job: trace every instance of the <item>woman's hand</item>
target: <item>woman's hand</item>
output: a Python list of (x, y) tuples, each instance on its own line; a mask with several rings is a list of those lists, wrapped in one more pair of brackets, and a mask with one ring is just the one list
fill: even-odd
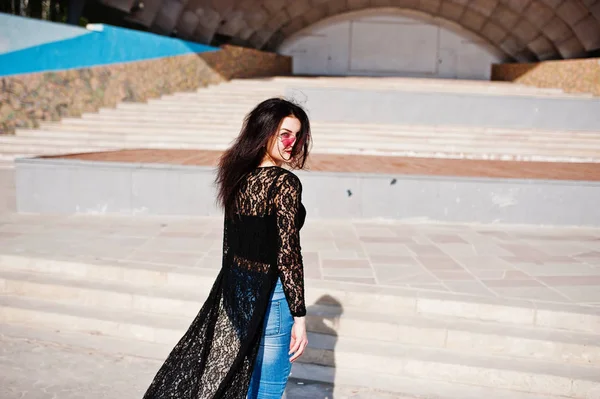
[(306, 324), (305, 317), (294, 317), (294, 323), (292, 329), (291, 335), (290, 350), (288, 355), (294, 354), (290, 359), (291, 362), (293, 362), (302, 355), (305, 349), (308, 344), (306, 329)]

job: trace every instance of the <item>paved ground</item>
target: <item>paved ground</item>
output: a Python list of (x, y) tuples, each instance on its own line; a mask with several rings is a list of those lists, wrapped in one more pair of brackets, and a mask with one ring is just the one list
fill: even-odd
[[(600, 307), (600, 229), (582, 228), (547, 228), (520, 226), (449, 224), (412, 224), (395, 221), (318, 221), (309, 218), (301, 234), (307, 281), (320, 280), (344, 281), (359, 284), (398, 287), (420, 290), (450, 292), (489, 297), (516, 298)], [(174, 267), (190, 267), (217, 270), (221, 260), (222, 218), (214, 218), (54, 216), (14, 215), (14, 179), (12, 170), (0, 170), (0, 256), (9, 254), (48, 259), (76, 259), (81, 260), (114, 259), (132, 263), (165, 264)], [(159, 365), (156, 361), (110, 354), (73, 347), (0, 335), (0, 399), (61, 399), (140, 398)], [(288, 389), (288, 399), (321, 398), (388, 399), (401, 397), (370, 390), (291, 380)]]
[[(161, 363), (151, 360), (113, 355), (85, 349), (0, 335), (0, 399), (130, 399), (141, 398)], [(391, 395), (365, 388), (342, 387), (290, 379), (287, 390), (287, 399), (393, 399), (411, 399), (406, 397)]]
[[(301, 234), (306, 278), (310, 280), (325, 280), (466, 294), (488, 297), (517, 298), (560, 303), (600, 306), (600, 229), (584, 228), (555, 228), (454, 224), (411, 224), (394, 221), (340, 221), (312, 220), (308, 218)], [(153, 217), (141, 218), (100, 216), (44, 216), (5, 214), (0, 217), (0, 255), (6, 254), (59, 259), (111, 259), (134, 263), (157, 263), (178, 267), (190, 267), (217, 270), (221, 263), (222, 233), (222, 218), (211, 217), (181, 218)]]

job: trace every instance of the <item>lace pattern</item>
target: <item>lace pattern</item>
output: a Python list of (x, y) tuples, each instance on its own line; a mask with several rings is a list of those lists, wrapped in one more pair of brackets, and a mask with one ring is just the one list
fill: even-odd
[(245, 399), (262, 335), (262, 329), (271, 293), (279, 274), (293, 316), (305, 316), (303, 269), (299, 233), (304, 223), (305, 211), (301, 203), (302, 186), (296, 175), (281, 167), (257, 168), (247, 175), (241, 185), (236, 202), (236, 213), (241, 217), (237, 220), (224, 219), (222, 267), (207, 299), (188, 329), (173, 349), (157, 373), (143, 399), (201, 399), (208, 398)]

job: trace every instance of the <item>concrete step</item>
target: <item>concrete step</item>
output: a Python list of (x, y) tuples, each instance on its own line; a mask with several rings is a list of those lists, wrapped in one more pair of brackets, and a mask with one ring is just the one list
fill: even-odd
[[(488, 129), (461, 128), (452, 126), (444, 127), (435, 127), (391, 125), (385, 125), (379, 126), (367, 124), (358, 124), (350, 126), (333, 124), (316, 124), (310, 128), (314, 136), (320, 136), (325, 135), (329, 136), (336, 135), (344, 137), (348, 134), (365, 136), (372, 135), (389, 135), (438, 138), (449, 137), (497, 138), (535, 140), (539, 139), (560, 140), (578, 140), (589, 141), (600, 140), (600, 132), (595, 131), (585, 132), (577, 132), (556, 130)], [(108, 133), (148, 133), (164, 135), (167, 130), (170, 134), (177, 133), (198, 136), (199, 132), (211, 131), (234, 136), (238, 136), (240, 127), (234, 124), (207, 121), (194, 123), (184, 121), (174, 122), (158, 120), (150, 121), (124, 120), (118, 123), (116, 115), (106, 119), (91, 120), (87, 119), (65, 121), (65, 123), (47, 123), (35, 130), (40, 132), (51, 131), (97, 132), (104, 131)], [(19, 136), (22, 132), (30, 132), (34, 129), (18, 129), (15, 134)]]
[[(562, 395), (577, 398), (588, 398), (589, 392), (600, 392), (600, 374), (598, 368), (520, 359), (516, 360), (477, 355), (468, 355), (455, 351), (441, 350), (339, 337), (310, 333), (308, 347), (300, 363), (324, 366), (339, 372), (357, 372), (377, 375), (382, 373), (393, 377), (424, 379), (465, 384), (496, 389), (507, 389), (545, 395)], [(148, 335), (148, 326), (153, 325), (153, 342), (172, 347), (183, 333), (191, 320), (177, 320), (167, 316), (156, 317), (130, 312), (102, 312), (97, 309), (60, 305), (44, 301), (0, 296), (1, 323), (37, 325), (77, 332), (85, 332), (137, 340)], [(105, 333), (112, 330), (115, 335)]]
[(251, 98), (255, 105), (261, 101), (271, 97), (284, 96), (297, 89), (299, 97), (305, 88), (334, 89), (370, 90), (385, 91), (432, 93), (473, 94), (487, 96), (498, 96), (527, 97), (532, 99), (543, 98), (566, 99), (588, 99), (594, 97), (590, 94), (575, 94), (558, 91), (542, 91), (525, 89), (517, 90), (509, 88), (490, 88), (484, 87), (463, 89), (448, 87), (432, 87), (412, 85), (401, 85), (394, 87), (383, 85), (374, 85), (352, 86), (332, 85), (325, 87), (301, 83), (276, 86), (269, 90), (258, 92), (252, 87), (232, 87), (209, 91), (203, 90), (195, 93), (175, 94), (161, 97), (150, 101), (170, 100), (184, 102), (192, 100), (207, 102), (213, 99), (218, 102), (222, 102), (229, 98), (233, 103), (239, 101), (245, 103)]
[[(519, 149), (497, 148), (466, 148), (454, 146), (435, 147), (431, 145), (388, 145), (383, 149), (368, 147), (362, 143), (355, 144), (347, 143), (344, 147), (328, 146), (314, 146), (312, 152), (316, 154), (373, 155), (382, 156), (413, 157), (451, 159), (500, 160), (511, 161), (595, 163), (600, 161), (597, 150), (581, 150), (547, 149), (543, 150), (523, 148)], [(2, 145), (12, 151), (37, 155), (55, 155), (128, 149), (190, 149), (224, 151), (231, 145), (226, 142), (218, 142), (212, 143), (208, 141), (197, 143), (160, 141), (132, 142), (121, 141), (117, 142), (101, 142), (95, 145), (80, 148), (68, 144), (60, 145), (53, 142), (52, 145), (39, 143), (29, 144), (10, 143)]]
[[(344, 129), (344, 131), (377, 131), (412, 132), (420, 134), (431, 134), (435, 135), (453, 133), (480, 135), (520, 136), (529, 137), (548, 136), (590, 138), (600, 137), (600, 131), (554, 130), (509, 128), (509, 129), (485, 127), (450, 125), (420, 125), (363, 123), (321, 122), (311, 122), (311, 130), (323, 131)], [(199, 116), (195, 114), (183, 115), (172, 115), (168, 113), (160, 114), (145, 112), (125, 112), (112, 109), (102, 109), (103, 113), (91, 113), (83, 114), (81, 118), (66, 118), (59, 123), (53, 122), (45, 123), (41, 126), (56, 126), (61, 124), (84, 125), (101, 123), (114, 124), (165, 124), (178, 126), (191, 124), (195, 127), (203, 125), (232, 129), (237, 132), (241, 126), (241, 122), (228, 120), (218, 115)]]
[[(455, 139), (489, 140), (508, 139), (512, 142), (516, 140), (528, 142), (536, 142), (542, 140), (567, 144), (581, 142), (589, 143), (600, 142), (600, 132), (578, 132), (505, 130), (467, 129), (461, 130), (451, 126), (446, 130), (440, 127), (416, 127), (397, 125), (358, 125), (316, 124), (310, 127), (313, 135), (326, 138), (368, 137), (370, 142), (371, 137), (388, 137), (428, 139), (432, 140), (441, 139)], [(177, 132), (183, 135), (198, 137), (199, 130), (203, 135), (211, 132), (234, 137), (238, 134), (239, 126), (231, 123), (209, 123), (200, 120), (191, 122), (183, 120), (178, 121), (146, 120), (142, 119), (134, 120), (120, 120), (115, 115), (109, 118), (87, 119), (69, 119), (59, 123), (51, 123), (45, 124), (39, 129), (17, 129), (17, 136), (43, 135), (45, 131), (52, 130), (80, 132), (91, 136), (93, 132), (101, 131), (114, 134), (151, 133), (164, 136), (164, 132)], [(170, 133), (167, 138), (172, 137)]]
[[(332, 122), (313, 121), (311, 125), (311, 130), (339, 129), (359, 131), (369, 130), (378, 131), (411, 131), (444, 133), (445, 132), (481, 134), (532, 135), (555, 135), (559, 136), (574, 135), (580, 137), (600, 137), (600, 130), (596, 131), (592, 130), (588, 131), (561, 129), (506, 128), (483, 127), (464, 125), (440, 125), (361, 123), (345, 123), (340, 121)], [(242, 122), (224, 119), (221, 115), (205, 115), (199, 116), (193, 113), (186, 115), (154, 114), (147, 112), (129, 112), (104, 108), (102, 113), (87, 113), (75, 118), (65, 118), (59, 122), (44, 122), (41, 126), (80, 125), (90, 125), (100, 123), (118, 125), (122, 123), (127, 125), (136, 124), (155, 124), (196, 127), (200, 124), (219, 126), (239, 129)]]
[(288, 76), (274, 76), (274, 77), (250, 79), (233, 79), (223, 85), (213, 86), (214, 88), (221, 87), (228, 84), (232, 85), (243, 84), (258, 84), (262, 82), (284, 83), (297, 82), (303, 82), (312, 83), (316, 85), (324, 85), (337, 83), (342, 84), (380, 84), (384, 85), (401, 84), (411, 84), (423, 86), (470, 87), (511, 88), (515, 90), (547, 91), (552, 92), (562, 92), (562, 89), (552, 88), (540, 88), (517, 83), (501, 81), (468, 80), (454, 79), (418, 78), (398, 77), (374, 77), (358, 76), (336, 77), (324, 76), (316, 77)]
[[(369, 398), (379, 398), (382, 394), (385, 398), (406, 399), (458, 399), (479, 399), (485, 397), (491, 399), (544, 399), (557, 398), (553, 395), (549, 396), (499, 389), (483, 388), (439, 381), (421, 380), (407, 378), (389, 377), (385, 374), (370, 375), (343, 370), (327, 367), (296, 362), (293, 366), (291, 375), (292, 383), (298, 379), (323, 382), (335, 385), (333, 393), (336, 397), (346, 397), (337, 394), (344, 387), (357, 387), (357, 384), (382, 390), (384, 386), (389, 394), (371, 392)], [(35, 328), (19, 325), (5, 325), (0, 325), (0, 329), (6, 336), (35, 341), (45, 342), (119, 356), (129, 356), (155, 360), (157, 370), (171, 348), (161, 345), (104, 336), (76, 333), (67, 331), (56, 331), (49, 329)]]
[(241, 113), (245, 114), (252, 110), (253, 105), (248, 105), (233, 103), (227, 104), (215, 103), (209, 104), (189, 102), (181, 102), (183, 103), (164, 101), (153, 101), (155, 102), (141, 103), (133, 103), (127, 102), (119, 103), (116, 108), (118, 110), (153, 110), (158, 108), (163, 110), (184, 111), (204, 113), (211, 113), (220, 114), (224, 112), (231, 114), (237, 114)]
[[(552, 132), (538, 132), (516, 131), (512, 132), (477, 131), (450, 129), (446, 131), (441, 129), (418, 130), (400, 126), (396, 128), (391, 127), (386, 129), (382, 127), (376, 128), (356, 126), (347, 128), (334, 125), (319, 125), (311, 129), (314, 137), (329, 140), (345, 139), (370, 141), (380, 138), (399, 140), (443, 140), (506, 141), (511, 144), (520, 145), (521, 143), (534, 142), (562, 143), (566, 145), (594, 144), (600, 142), (600, 134), (595, 132), (591, 133), (581, 133), (563, 132), (559, 134)], [(93, 121), (83, 120), (78, 122), (69, 122), (62, 124), (45, 125), (38, 129), (18, 129), (15, 136), (5, 136), (7, 141), (19, 137), (37, 137), (50, 139), (56, 136), (56, 132), (71, 134), (75, 137), (84, 138), (88, 137), (95, 138), (105, 135), (112, 135), (116, 137), (152, 136), (162, 139), (194, 139), (198, 140), (204, 137), (227, 137), (235, 138), (238, 134), (236, 127), (232, 125), (176, 123), (123, 121), (119, 123), (115, 121)]]
[[(390, 135), (378, 132), (368, 135), (369, 140), (365, 140), (365, 133), (349, 132), (344, 136), (329, 134), (322, 134), (318, 142), (313, 148), (319, 149), (334, 148), (360, 148), (384, 150), (395, 149), (403, 149), (445, 151), (456, 151), (471, 152), (479, 150), (492, 153), (516, 154), (565, 154), (585, 156), (600, 156), (600, 139), (577, 140), (566, 138), (547, 137), (537, 138), (533, 137), (508, 140), (490, 136), (458, 137), (421, 137), (417, 134), (407, 135)], [(177, 133), (179, 134), (162, 135), (158, 133), (138, 131), (137, 134), (128, 132), (123, 128), (123, 132), (70, 130), (49, 133), (43, 130), (19, 131), (18, 136), (5, 139), (0, 136), (0, 144), (8, 146), (27, 145), (72, 146), (81, 148), (87, 146), (94, 147), (98, 146), (115, 148), (137, 146), (145, 146), (149, 144), (179, 145), (228, 144), (235, 140), (235, 135), (211, 131), (198, 135)]]
[[(519, 148), (514, 143), (482, 138), (472, 139), (438, 139), (400, 138), (388, 139), (384, 137), (376, 138), (366, 142), (362, 136), (355, 141), (350, 137), (331, 137), (323, 138), (312, 147), (315, 152), (334, 150), (343, 153), (354, 150), (375, 150), (380, 152), (405, 151), (446, 153), (475, 153), (502, 156), (566, 156), (588, 158), (600, 158), (600, 147), (599, 143), (553, 142), (546, 140), (518, 142)], [(14, 151), (37, 152), (38, 148), (44, 153), (52, 153), (66, 149), (73, 153), (100, 149), (121, 148), (227, 148), (236, 137), (214, 134), (181, 138), (177, 136), (163, 138), (158, 134), (147, 136), (138, 136), (122, 134), (116, 134), (111, 138), (103, 138), (107, 131), (89, 132), (87, 137), (73, 138), (68, 132), (57, 132), (54, 138), (46, 138), (18, 136), (11, 140), (4, 140), (3, 146)]]
[[(307, 304), (328, 305), (345, 312), (353, 310), (392, 317), (418, 316), (430, 319), (438, 317), (476, 321), (509, 324), (520, 327), (549, 329), (598, 334), (600, 330), (600, 309), (591, 307), (566, 306), (543, 302), (495, 300), (470, 296), (449, 295), (422, 291), (417, 297), (415, 291), (395, 288), (377, 289), (360, 285), (309, 280), (307, 284)], [(164, 296), (183, 303), (183, 315), (193, 314), (196, 309), (186, 310), (186, 303), (202, 301), (197, 292), (203, 293), (211, 288), (218, 270), (192, 267), (176, 267), (156, 263), (128, 261), (100, 260), (73, 261), (65, 258), (48, 259), (13, 255), (0, 255), (0, 269), (7, 280), (28, 281), (39, 286), (71, 285), (73, 290), (113, 290), (116, 294), (123, 293), (141, 296)], [(120, 302), (116, 299), (117, 306), (138, 306), (142, 311), (148, 302)], [(335, 298), (335, 302), (322, 301), (325, 296)], [(38, 293), (47, 296), (47, 289)], [(154, 308), (150, 311), (158, 311), (162, 308)], [(67, 296), (67, 300), (74, 299)]]
[(467, 81), (462, 81), (450, 83), (437, 81), (429, 82), (425, 79), (417, 80), (410, 79), (398, 80), (383, 78), (365, 79), (352, 81), (344, 79), (325, 81), (291, 77), (293, 78), (277, 78), (269, 81), (253, 80), (237, 80), (215, 87), (214, 90), (223, 91), (228, 90), (234, 92), (243, 88), (247, 90), (268, 85), (272, 87), (297, 88), (319, 88), (328, 89), (343, 88), (373, 90), (400, 91), (454, 93), (462, 94), (505, 95), (539, 97), (572, 98), (592, 98), (591, 93), (566, 93), (562, 90), (557, 88), (540, 88), (505, 82), (507, 84), (499, 84), (502, 82), (479, 82), (475, 84)]
[(11, 168), (15, 159), (22, 158), (31, 157), (35, 154), (15, 151), (9, 150), (11, 149), (3, 147), (0, 151), (0, 164), (5, 165), (10, 165)]
[[(308, 307), (307, 325), (308, 330), (315, 333), (373, 341), (378, 341), (460, 351), (473, 354), (484, 353), (491, 355), (552, 361), (573, 364), (600, 366), (600, 336), (596, 334), (582, 333), (535, 327), (512, 326), (440, 316), (432, 317), (383, 311), (367, 312), (357, 308), (313, 304)], [(154, 314), (167, 314), (173, 317), (187, 319), (191, 318), (198, 312), (214, 281), (214, 276), (201, 275), (183, 270), (170, 274), (171, 284), (142, 286), (139, 282), (144, 276), (143, 269), (129, 270), (128, 281), (65, 278), (60, 273), (46, 274), (23, 271), (8, 271), (0, 273), (0, 280), (5, 286), (1, 294), (50, 301), (62, 304)], [(159, 273), (159, 267), (149, 270), (147, 279), (156, 280)], [(316, 297), (310, 292), (309, 300)]]
[[(80, 153), (92, 152), (110, 150), (121, 148), (120, 145), (114, 146), (110, 146), (99, 144), (83, 144), (79, 142), (71, 141), (61, 144), (60, 140), (47, 140), (47, 142), (39, 142), (39, 140), (29, 140), (29, 142), (23, 142), (24, 140), (17, 139), (17, 140), (1, 143), (2, 147), (2, 153), (8, 153), (7, 159), (13, 158), (26, 154), (37, 156), (38, 155), (54, 155)], [(19, 154), (17, 155), (10, 155), (12, 154)]]
[(398, 90), (410, 90), (465, 93), (478, 92), (495, 94), (518, 93), (524, 93), (534, 95), (569, 95), (560, 89), (552, 88), (540, 88), (510, 83), (501, 85), (500, 82), (482, 82), (474, 83), (467, 81), (452, 82), (436, 81), (428, 81), (424, 79), (363, 78), (353, 79), (348, 78), (338, 79), (310, 79), (289, 77), (291, 78), (279, 78), (268, 80), (253, 79), (243, 80), (233, 80), (227, 83), (212, 88), (213, 91), (233, 91), (241, 88), (245, 89), (259, 87), (307, 87), (330, 88), (356, 88)]

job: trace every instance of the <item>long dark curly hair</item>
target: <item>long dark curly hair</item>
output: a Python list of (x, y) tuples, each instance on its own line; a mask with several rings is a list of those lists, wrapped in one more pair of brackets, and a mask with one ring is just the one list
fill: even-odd
[(296, 136), (296, 141), (293, 147), (289, 164), (292, 169), (304, 169), (311, 142), (310, 123), (307, 115), (302, 107), (288, 100), (280, 98), (270, 98), (257, 105), (245, 118), (240, 134), (231, 146), (223, 153), (219, 159), (217, 174), (215, 181), (217, 188), (217, 204), (232, 216), (236, 192), (243, 177), (259, 166), (267, 151), (267, 146), (273, 136), (277, 134), (284, 117), (293, 116), (300, 121), (301, 127)]

